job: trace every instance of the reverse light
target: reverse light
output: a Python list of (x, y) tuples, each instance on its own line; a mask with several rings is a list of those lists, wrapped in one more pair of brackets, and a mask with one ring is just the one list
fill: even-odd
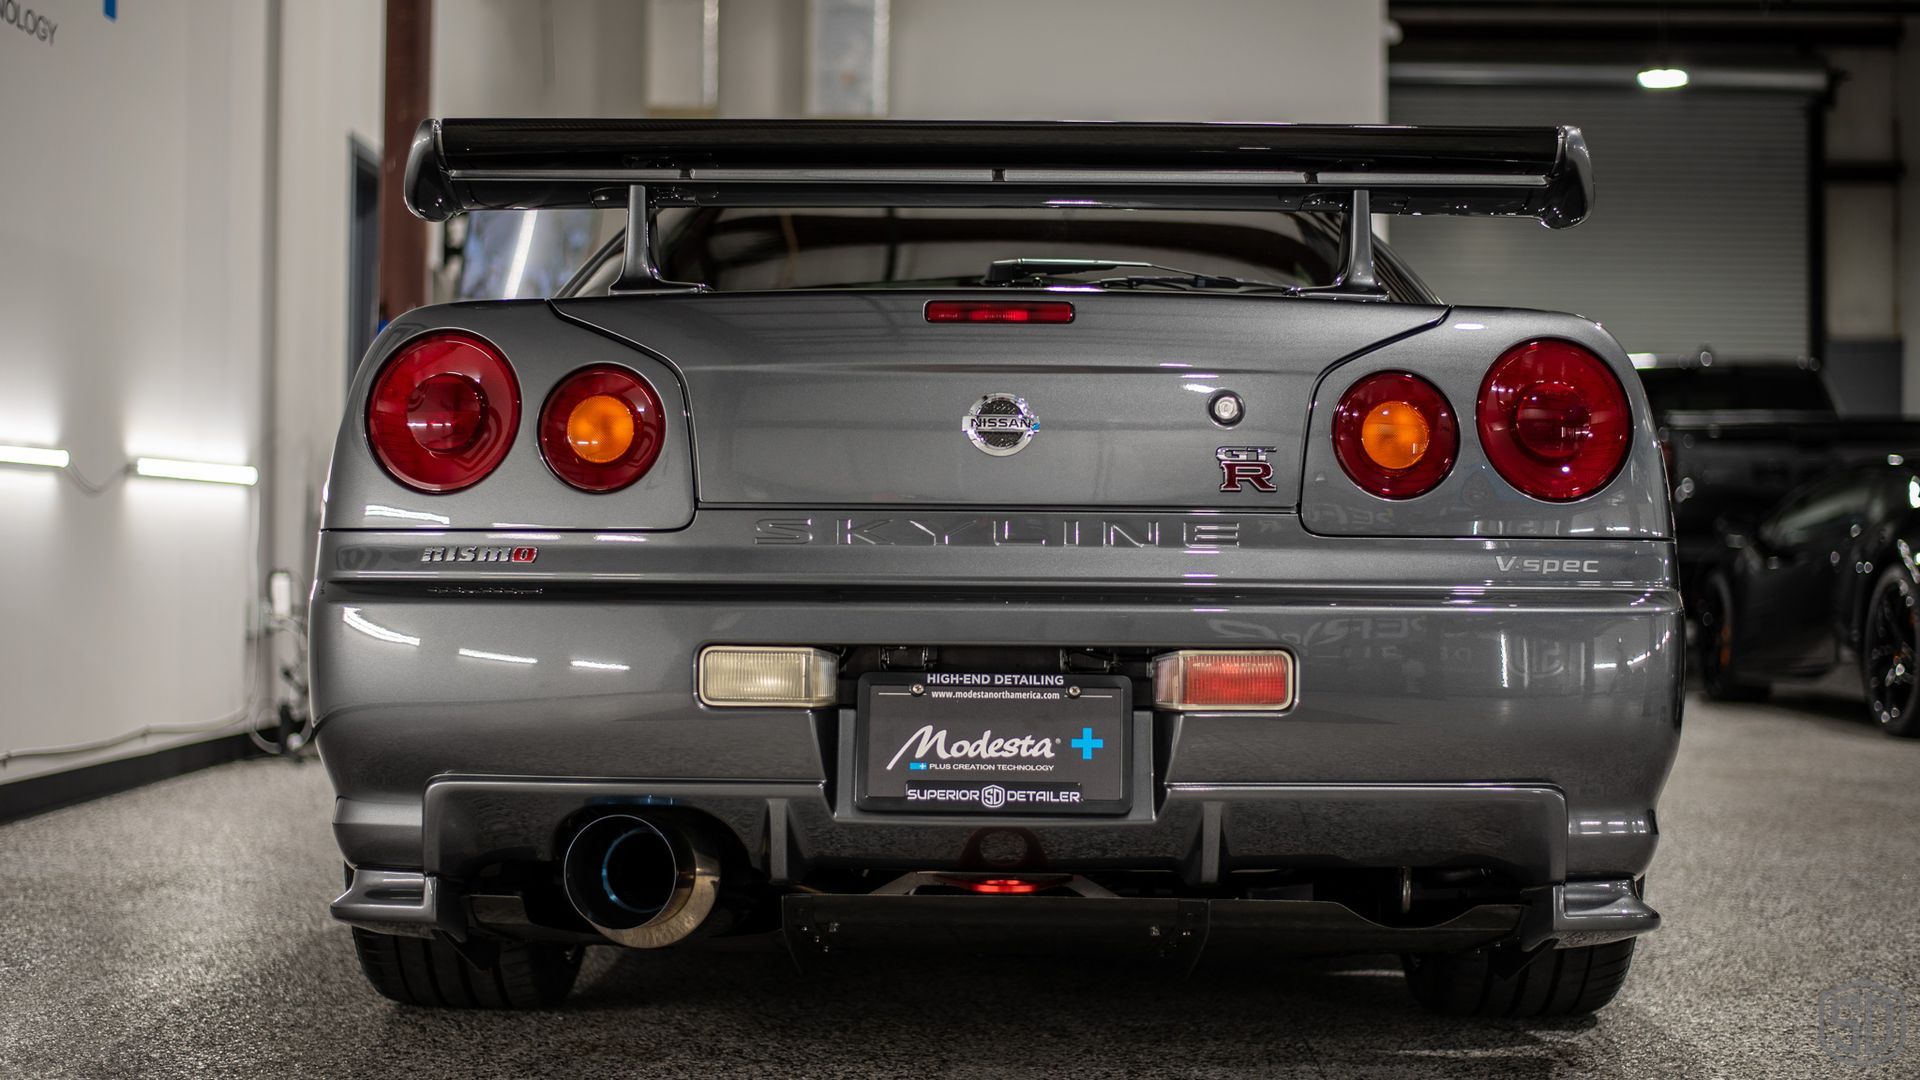
[(697, 686), (700, 702), (716, 707), (815, 707), (833, 704), (837, 699), (838, 658), (831, 652), (809, 647), (709, 646), (699, 653)]
[(1333, 437), (1337, 459), (1352, 482), (1367, 492), (1388, 499), (1409, 499), (1433, 489), (1449, 472), (1458, 452), (1458, 423), (1444, 395), (1430, 383), (1408, 372), (1386, 371), (1363, 377), (1343, 394), (1334, 413)]
[(1518, 490), (1537, 499), (1560, 502), (1578, 500), (1607, 486), (1622, 467), (1630, 445), (1631, 410), (1619, 379), (1602, 359), (1578, 345), (1559, 340), (1539, 340), (1521, 344), (1504, 353), (1490, 369), (1480, 389), (1476, 420), (1482, 447), (1497, 472)]
[(1296, 685), (1293, 655), (1283, 650), (1184, 650), (1160, 655), (1154, 659), (1154, 701), (1157, 708), (1186, 711), (1280, 711), (1290, 708), (1295, 700)]
[(931, 323), (1027, 323), (1066, 324), (1074, 321), (1074, 305), (1064, 301), (929, 301), (925, 306), (925, 320)]
[(133, 469), (136, 474), (144, 477), (163, 478), (244, 486), (254, 486), (258, 479), (257, 469), (251, 466), (170, 459), (141, 457), (134, 460)]
[(540, 450), (550, 469), (565, 482), (582, 490), (601, 493), (623, 489), (643, 477), (657, 460), (665, 440), (665, 422), (660, 397), (645, 379), (624, 367), (597, 364), (568, 375), (554, 390), (542, 408), (539, 424)]
[(407, 344), (385, 363), (369, 393), (366, 422), (369, 441), (379, 462), (396, 480), (414, 490), (429, 493), (447, 493), (470, 487), (491, 473), (506, 456), (520, 421), (519, 385), (504, 355), (488, 342), (462, 331), (432, 332)]

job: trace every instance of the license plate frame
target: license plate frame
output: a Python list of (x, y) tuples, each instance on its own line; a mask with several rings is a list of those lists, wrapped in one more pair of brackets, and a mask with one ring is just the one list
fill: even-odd
[[(865, 811), (906, 812), (916, 815), (1029, 816), (1125, 816), (1134, 808), (1134, 747), (1133, 682), (1124, 676), (905, 672), (868, 674), (860, 678), (853, 722), (855, 807)], [(939, 734), (922, 737), (923, 727)], [(1050, 753), (1037, 752), (1042, 740)]]

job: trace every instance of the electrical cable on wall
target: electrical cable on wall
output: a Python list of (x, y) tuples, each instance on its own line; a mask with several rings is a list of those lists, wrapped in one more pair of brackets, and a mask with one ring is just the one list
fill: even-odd
[[(18, 749), (0, 749), (0, 767), (20, 759), (59, 757), (103, 751), (151, 736), (202, 734), (242, 725), (256, 746), (268, 753), (295, 753), (311, 743), (312, 722), (305, 709), (290, 703), (282, 709), (297, 723), (284, 743), (269, 742), (259, 736), (261, 693), (266, 681), (273, 631), (292, 633), (298, 645), (296, 665), (305, 665), (305, 627), (297, 618), (268, 614), (262, 621), (262, 633), (250, 634), (248, 691), (240, 707), (211, 721), (179, 724), (149, 724), (112, 736), (78, 743)], [(95, 482), (79, 471), (64, 452), (58, 452), (59, 463), (37, 460), (29, 463), (49, 468), (65, 477), (81, 493), (92, 498), (105, 494), (133, 474), (253, 487), (258, 473), (250, 466), (217, 465), (169, 459), (136, 458), (110, 473), (104, 481)], [(248, 592), (257, 599), (261, 565), (260, 538), (262, 509), (257, 501), (249, 518)], [(281, 674), (287, 682), (300, 686), (296, 667), (290, 664)], [(288, 724), (282, 720), (283, 736)]]

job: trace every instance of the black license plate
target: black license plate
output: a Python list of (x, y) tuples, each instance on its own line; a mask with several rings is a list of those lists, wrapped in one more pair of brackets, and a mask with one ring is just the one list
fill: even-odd
[(856, 729), (856, 805), (863, 809), (1006, 815), (1059, 814), (1124, 814), (1130, 807), (1131, 681), (1118, 676), (932, 673), (868, 674), (860, 679)]

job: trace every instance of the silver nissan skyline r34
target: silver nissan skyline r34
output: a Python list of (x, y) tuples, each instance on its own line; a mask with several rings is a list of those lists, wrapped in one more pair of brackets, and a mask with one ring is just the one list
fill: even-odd
[(711, 934), (777, 931), (802, 965), (843, 949), (1056, 944), (1123, 950), (1184, 973), (1209, 950), (1401, 954), (1414, 997), (1444, 1013), (1537, 1016), (1594, 1011), (1622, 987), (1637, 936), (1659, 925), (1643, 891), (1681, 716), (1683, 634), (1666, 485), (1644, 398), (1623, 349), (1595, 322), (1568, 314), (1445, 304), (1371, 234), (1372, 213), (1519, 216), (1566, 228), (1589, 211), (1591, 168), (1578, 130), (1068, 123), (447, 120), (421, 126), (407, 172), (408, 205), (431, 221), (474, 209), (624, 208), (627, 226), (550, 298), (427, 306), (387, 326), (356, 377), (333, 461), (311, 608), (312, 696), (348, 879), (331, 912), (351, 925), (366, 976), (390, 998), (446, 1006), (540, 1007), (567, 994), (587, 944), (656, 949)]

